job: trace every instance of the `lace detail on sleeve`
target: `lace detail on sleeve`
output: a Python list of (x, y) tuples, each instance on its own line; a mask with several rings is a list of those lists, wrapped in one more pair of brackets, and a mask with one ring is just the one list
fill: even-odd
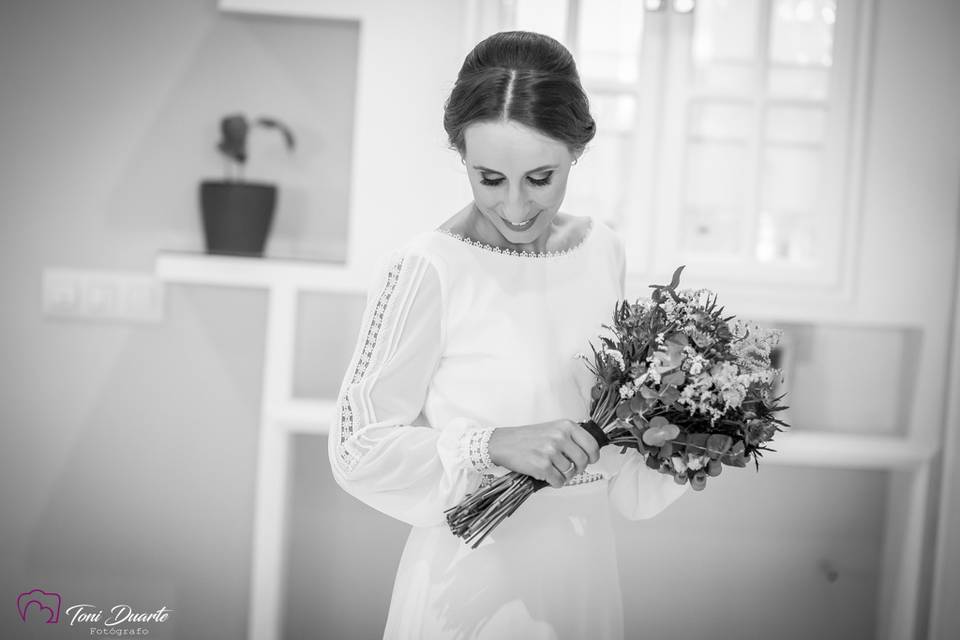
[[(363, 348), (350, 377), (350, 384), (354, 385), (361, 381), (373, 356), (383, 321), (385, 311), (398, 281), (404, 261), (402, 257), (394, 263), (387, 276), (386, 282), (379, 296), (368, 327)], [(349, 396), (345, 395), (342, 400), (340, 415), (341, 428), (340, 433), (340, 445), (339, 449), (341, 461), (348, 472), (356, 466), (358, 459), (344, 444), (353, 436), (355, 429), (354, 416)]]
[(470, 464), (477, 472), (482, 473), (487, 471), (494, 466), (489, 456), (488, 447), (489, 440), (494, 429), (492, 428), (481, 428), (466, 431), (462, 436), (461, 445), (464, 449), (462, 452), (464, 459), (469, 460)]

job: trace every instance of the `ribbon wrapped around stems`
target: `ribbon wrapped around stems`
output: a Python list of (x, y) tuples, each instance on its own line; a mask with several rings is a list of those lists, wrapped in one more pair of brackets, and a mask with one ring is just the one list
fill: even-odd
[[(610, 440), (605, 432), (591, 419), (583, 422), (578, 422), (578, 424), (592, 435), (597, 442), (598, 446), (602, 447), (609, 443)], [(549, 485), (549, 484), (546, 480), (533, 479), (534, 491), (541, 489)]]

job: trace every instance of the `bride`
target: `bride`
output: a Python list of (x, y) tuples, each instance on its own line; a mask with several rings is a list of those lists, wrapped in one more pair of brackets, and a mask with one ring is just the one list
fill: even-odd
[[(370, 286), (358, 341), (339, 391), (328, 451), (337, 485), (367, 504), (412, 526), (398, 569), (383, 637), (390, 639), (623, 639), (622, 604), (611, 512), (635, 521), (656, 516), (688, 488), (646, 467), (637, 451), (602, 447), (577, 422), (588, 418), (593, 376), (577, 354), (588, 350), (618, 300), (624, 298), (625, 261), (623, 241), (607, 224), (560, 211), (572, 169), (596, 130), (572, 55), (560, 42), (535, 32), (500, 32), (480, 42), (466, 57), (445, 107), (444, 124), (451, 147), (462, 157), (473, 194), (472, 201), (435, 229), (423, 230), (384, 257)], [(512, 470), (549, 482), (473, 549), (448, 530), (443, 512), (483, 485)]]

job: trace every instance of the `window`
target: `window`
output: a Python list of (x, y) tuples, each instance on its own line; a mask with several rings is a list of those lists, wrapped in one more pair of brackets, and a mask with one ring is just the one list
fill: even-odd
[(836, 285), (852, 245), (856, 189), (854, 141), (860, 118), (854, 109), (863, 86), (855, 70), (864, 30), (858, 29), (867, 0), (481, 0), (473, 4), (477, 39), (500, 29), (526, 29), (553, 35), (573, 52), (598, 125), (597, 137), (579, 163), (564, 208), (602, 218), (627, 238), (631, 270), (669, 272), (681, 262), (717, 278), (752, 283), (791, 283), (827, 286)]

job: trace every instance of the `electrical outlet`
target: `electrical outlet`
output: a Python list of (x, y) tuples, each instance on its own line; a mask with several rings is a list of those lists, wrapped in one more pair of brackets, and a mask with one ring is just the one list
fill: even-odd
[(47, 316), (157, 323), (164, 319), (164, 292), (163, 283), (153, 276), (136, 272), (48, 268), (43, 270), (43, 313)]

